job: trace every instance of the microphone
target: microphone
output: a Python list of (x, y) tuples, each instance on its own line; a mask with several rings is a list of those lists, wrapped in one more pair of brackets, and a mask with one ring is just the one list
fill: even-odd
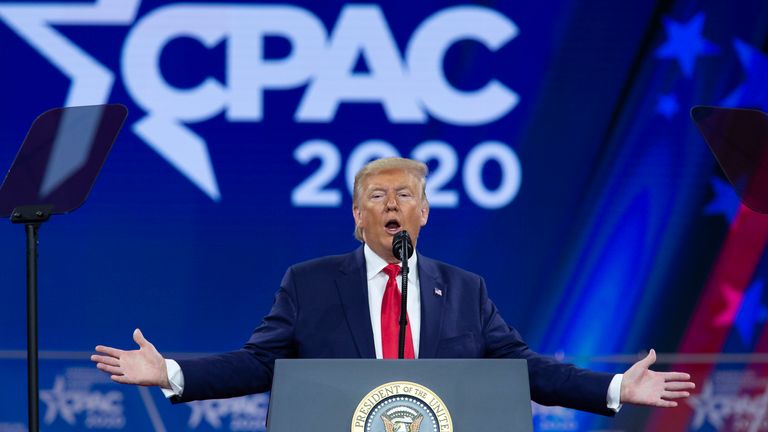
[[(393, 238), (393, 255), (398, 258), (406, 265), (407, 260), (411, 257), (414, 251), (412, 242), (409, 235), (407, 231), (403, 230), (396, 234)], [(406, 256), (403, 255), (404, 248), (406, 252)]]
[(401, 308), (399, 322), (398, 359), (404, 359), (405, 338), (407, 322), (407, 306), (408, 276), (409, 272), (408, 259), (413, 254), (414, 250), (409, 234), (404, 229), (393, 236), (393, 255), (401, 260)]

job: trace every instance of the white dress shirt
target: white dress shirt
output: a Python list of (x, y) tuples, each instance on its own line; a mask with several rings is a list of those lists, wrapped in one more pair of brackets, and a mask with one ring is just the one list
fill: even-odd
[[(376, 355), (377, 359), (383, 359), (381, 320), (381, 311), (386, 284), (389, 277), (383, 270), (388, 263), (374, 252), (365, 244), (364, 249), (368, 287), (368, 301)], [(409, 272), (408, 278), (407, 311), (412, 337), (415, 358), (419, 358), (420, 324), (420, 288), (417, 263), (417, 256), (415, 252), (408, 260)], [(402, 275), (397, 275), (398, 288), (402, 293)]]

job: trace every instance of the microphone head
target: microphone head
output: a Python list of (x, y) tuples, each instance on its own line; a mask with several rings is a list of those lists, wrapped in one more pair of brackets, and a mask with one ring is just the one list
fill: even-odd
[(411, 257), (414, 251), (413, 245), (409, 235), (407, 231), (403, 230), (394, 235), (393, 240), (393, 255), (397, 258), (402, 258), (402, 251), (405, 246), (406, 257), (405, 258), (406, 260)]

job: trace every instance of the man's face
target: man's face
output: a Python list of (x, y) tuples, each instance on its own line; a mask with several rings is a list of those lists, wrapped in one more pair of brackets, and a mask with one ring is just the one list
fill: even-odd
[(369, 177), (363, 181), (361, 192), (353, 208), (353, 213), (357, 227), (361, 229), (365, 243), (378, 255), (387, 261), (392, 263), (399, 262), (392, 253), (392, 239), (396, 233), (405, 230), (409, 233), (415, 248), (420, 228), (426, 224), (428, 218), (429, 208), (421, 192), (419, 181), (412, 175), (405, 171), (392, 169), (384, 171)]

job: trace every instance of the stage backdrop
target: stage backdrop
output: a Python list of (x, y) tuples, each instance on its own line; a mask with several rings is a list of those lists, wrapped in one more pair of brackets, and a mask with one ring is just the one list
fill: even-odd
[[(170, 406), (157, 390), (114, 385), (86, 361), (96, 343), (132, 348), (131, 333), (137, 326), (168, 357), (237, 349), (268, 310), (285, 269), (294, 262), (355, 249), (350, 190), (353, 174), (369, 159), (400, 154), (429, 164), (430, 221), (419, 238), (419, 252), (481, 274), (506, 321), (519, 329), (534, 349), (605, 371), (622, 371), (642, 351), (655, 346), (664, 365), (692, 371), (699, 388), (689, 402), (665, 412), (627, 407), (613, 420), (556, 408), (533, 407), (538, 431), (606, 430), (765, 430), (768, 372), (748, 354), (768, 350), (764, 280), (768, 272), (766, 219), (740, 208), (687, 114), (694, 103), (768, 108), (768, 5), (763, 1), (618, 1), (464, 2), (448, 1), (316, 2), (97, 0), (93, 1), (0, 1), (0, 170), (9, 167), (31, 121), (46, 108), (118, 102), (129, 107), (129, 118), (86, 205), (68, 216), (56, 216), (40, 230), (40, 278), (41, 418), (45, 431), (262, 431), (268, 395)], [(0, 223), (0, 432), (26, 429), (24, 234), (21, 226)]]

